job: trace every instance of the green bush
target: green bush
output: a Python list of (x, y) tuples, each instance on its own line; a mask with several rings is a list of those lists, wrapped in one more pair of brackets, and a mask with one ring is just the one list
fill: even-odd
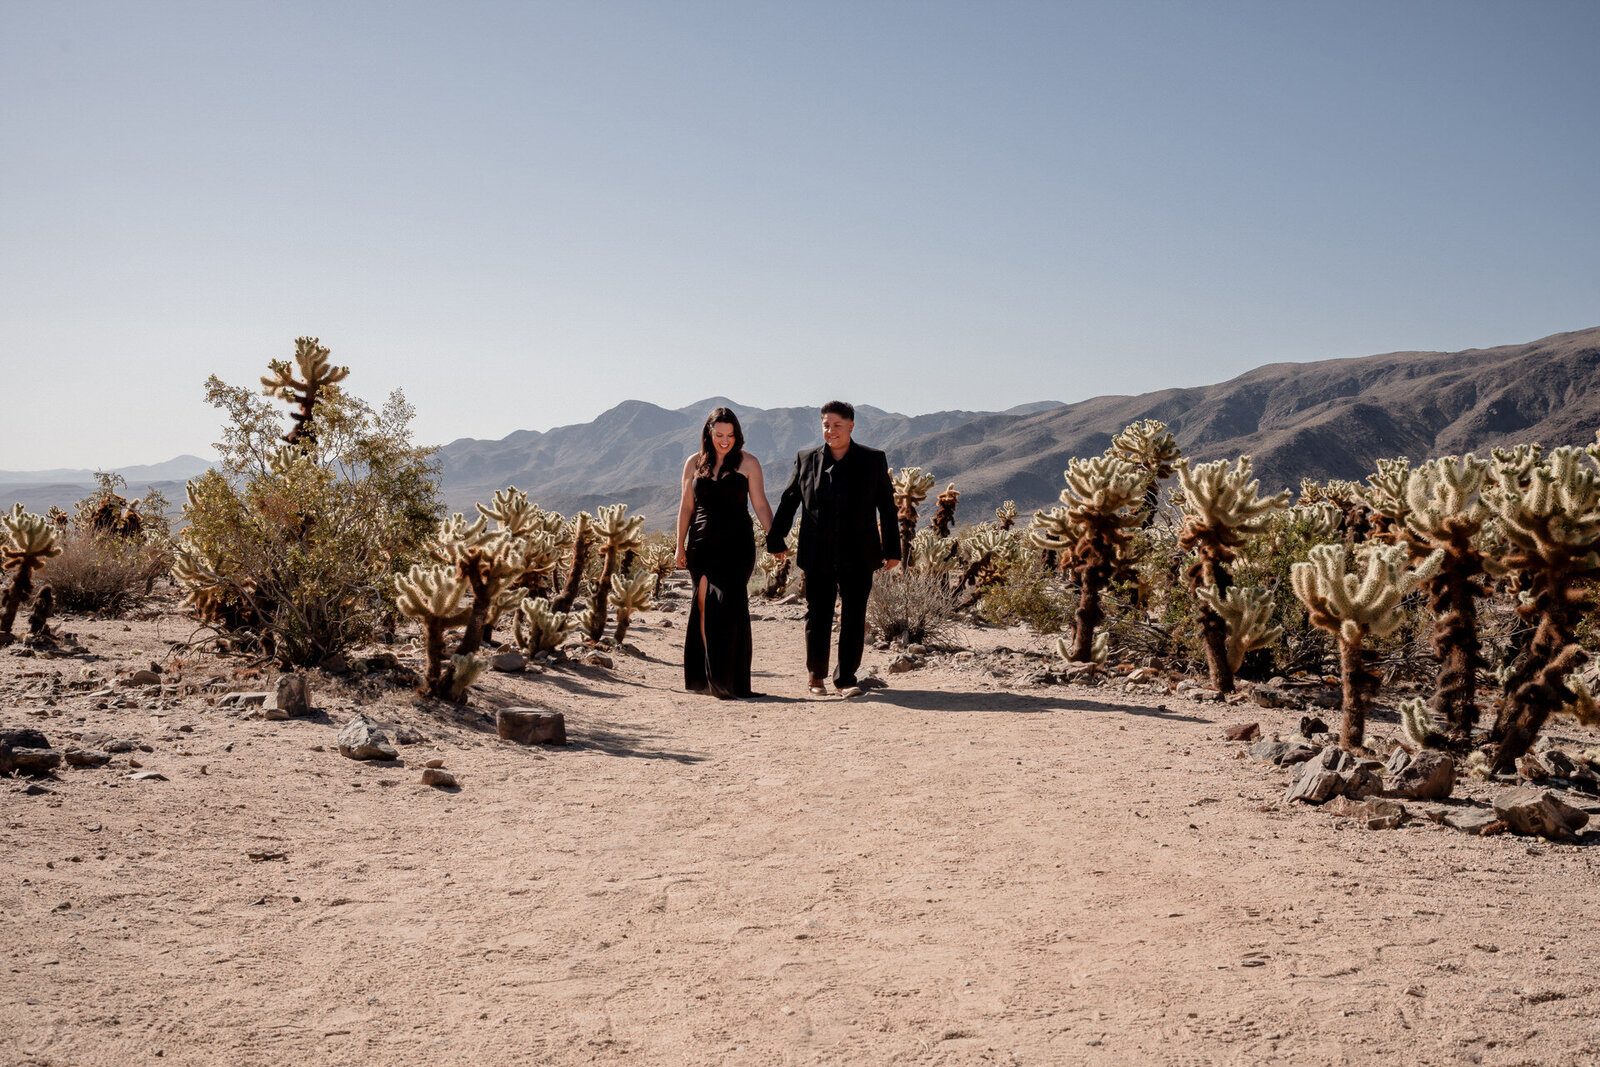
[[(265, 652), (286, 666), (315, 665), (368, 636), (393, 595), (393, 579), (422, 558), (422, 548), (442, 516), (431, 449), (412, 444), (410, 424), (415, 412), (398, 390), (377, 411), (332, 383), (317, 389), (310, 427), (293, 446), (282, 443), (279, 410), (246, 388), (230, 386), (213, 376), (207, 380), (207, 400), (226, 415), (218, 467), (189, 483), (178, 573), (196, 613), (225, 632), (235, 645)], [(303, 369), (305, 352), (327, 354), (312, 338), (296, 342)]]

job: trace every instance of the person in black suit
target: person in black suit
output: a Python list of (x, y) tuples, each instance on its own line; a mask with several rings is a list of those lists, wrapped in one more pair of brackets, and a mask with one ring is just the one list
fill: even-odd
[(780, 498), (767, 538), (767, 550), (781, 560), (785, 554), (785, 540), (797, 512), (801, 518), (798, 563), (805, 574), (806, 616), (806, 660), (810, 692), (824, 695), (836, 596), (841, 603), (840, 630), (834, 685), (845, 696), (859, 695), (856, 674), (862, 658), (866, 609), (875, 570), (892, 570), (900, 561), (899, 534), (890, 473), (884, 452), (853, 442), (854, 407), (834, 400), (821, 408), (824, 445), (797, 454), (791, 477)]

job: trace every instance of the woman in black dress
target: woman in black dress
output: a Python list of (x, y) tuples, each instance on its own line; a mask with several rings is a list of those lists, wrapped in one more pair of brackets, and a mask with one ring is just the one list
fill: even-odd
[(772, 516), (766, 497), (759, 460), (743, 451), (743, 434), (736, 416), (728, 408), (716, 408), (703, 425), (701, 451), (685, 462), (677, 530), (677, 564), (690, 570), (695, 595), (686, 634), (684, 669), (686, 689), (707, 692), (724, 699), (752, 696), (750, 674), (752, 651), (747, 585), (756, 559), (755, 537), (745, 500), (752, 504), (763, 531), (771, 530)]

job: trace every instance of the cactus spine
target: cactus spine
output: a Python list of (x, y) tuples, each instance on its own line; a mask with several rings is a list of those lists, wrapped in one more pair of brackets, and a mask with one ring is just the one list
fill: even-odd
[[(1227, 604), (1232, 580), (1228, 567), (1247, 538), (1265, 531), (1274, 513), (1287, 507), (1291, 494), (1286, 490), (1268, 498), (1259, 496), (1259, 482), (1251, 477), (1251, 460), (1247, 456), (1230, 465), (1225, 459), (1192, 467), (1186, 459), (1177, 462), (1184, 518), (1177, 542), (1181, 548), (1193, 551), (1195, 557), (1187, 573), (1189, 588), (1201, 602), (1201, 627), (1212, 687), (1223, 693), (1233, 692), (1235, 667), (1230, 659), (1228, 618), (1218, 609)], [(1245, 601), (1235, 601), (1242, 609)], [(1236, 643), (1244, 637), (1237, 633)]]
[(1507, 771), (1530, 748), (1549, 713), (1580, 702), (1568, 680), (1590, 658), (1574, 638), (1577, 626), (1594, 603), (1592, 584), (1600, 573), (1600, 446), (1592, 445), (1587, 450), (1561, 446), (1541, 456), (1530, 450), (1508, 456), (1497, 452), (1496, 489), (1487, 496), (1500, 520), (1506, 548), (1501, 560), (1516, 577), (1521, 589), (1516, 614), (1535, 625), (1532, 639), (1525, 652), (1514, 661), (1507, 676), (1491, 738), (1496, 744), (1490, 767)]
[(1144, 474), (1138, 467), (1112, 455), (1087, 459), (1073, 458), (1064, 474), (1067, 485), (1060, 495), (1061, 506), (1035, 514), (1030, 532), (1034, 544), (1043, 549), (1062, 553), (1064, 567), (1071, 571), (1081, 590), (1072, 644), (1060, 646), (1069, 659), (1078, 662), (1102, 662), (1095, 659), (1096, 628), (1105, 620), (1102, 599), (1105, 589), (1128, 569), (1127, 547), (1142, 521), (1134, 508), (1144, 495)]
[(1401, 623), (1400, 603), (1404, 596), (1437, 572), (1443, 552), (1434, 552), (1415, 568), (1407, 568), (1407, 548), (1372, 543), (1355, 553), (1355, 562), (1364, 569), (1358, 573), (1351, 573), (1352, 552), (1341, 545), (1321, 545), (1311, 548), (1308, 561), (1292, 565), (1291, 580), (1295, 594), (1307, 608), (1311, 623), (1337, 637), (1343, 695), (1340, 746), (1355, 752), (1363, 743), (1366, 714), (1378, 686), (1378, 678), (1367, 665), (1364, 645), (1368, 636), (1385, 636)]

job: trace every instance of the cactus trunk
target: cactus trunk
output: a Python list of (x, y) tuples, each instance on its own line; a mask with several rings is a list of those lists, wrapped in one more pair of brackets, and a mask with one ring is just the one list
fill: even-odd
[(1565, 573), (1547, 571), (1540, 575), (1538, 593), (1525, 613), (1539, 619), (1527, 652), (1516, 664), (1506, 682), (1491, 740), (1497, 743), (1490, 764), (1497, 771), (1514, 771), (1517, 760), (1528, 751), (1550, 713), (1573, 700), (1574, 695), (1564, 678), (1582, 667), (1589, 657), (1572, 636), (1588, 605), (1587, 594), (1568, 585)]
[(586, 530), (580, 526), (573, 544), (571, 563), (571, 567), (561, 592), (551, 606), (552, 610), (558, 613), (569, 613), (580, 592), (583, 574), (588, 562), (589, 546)]
[[(1202, 604), (1200, 612), (1202, 639), (1206, 654), (1211, 687), (1224, 694), (1232, 693), (1235, 688), (1234, 673), (1227, 649), (1228, 628), (1225, 619), (1215, 610)], [(1202, 555), (1199, 569), (1204, 584), (1216, 589), (1219, 596), (1224, 595), (1232, 584), (1231, 577), (1226, 568), (1207, 559)]]
[(32, 571), (34, 567), (32, 560), (24, 558), (6, 592), (4, 600), (0, 604), (0, 634), (7, 638), (12, 637), (12, 629), (16, 616), (22, 605), (27, 599), (32, 589)]
[(1436, 617), (1430, 645), (1442, 663), (1430, 705), (1433, 714), (1448, 723), (1448, 735), (1452, 747), (1463, 749), (1469, 746), (1479, 715), (1476, 699), (1476, 671), (1487, 664), (1482, 658), (1477, 623), (1476, 598), (1484, 592), (1467, 572), (1454, 570), (1434, 578), (1430, 608)]
[(769, 599), (775, 599), (783, 595), (788, 582), (792, 558), (786, 556), (774, 571), (762, 591), (762, 596)]
[(1362, 640), (1348, 641), (1342, 638), (1338, 640), (1342, 687), (1342, 721), (1340, 731), (1340, 748), (1354, 752), (1362, 749), (1367, 712), (1378, 685), (1378, 678), (1368, 667)]

